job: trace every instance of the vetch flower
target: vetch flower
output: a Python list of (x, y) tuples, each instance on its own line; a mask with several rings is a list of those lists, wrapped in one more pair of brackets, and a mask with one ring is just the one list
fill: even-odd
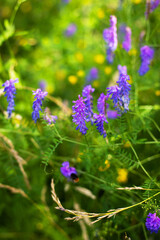
[(72, 181), (77, 182), (79, 181), (77, 172), (75, 168), (74, 167), (70, 167), (69, 162), (67, 161), (62, 163), (62, 168), (61, 166), (60, 170), (63, 176), (67, 178), (69, 180), (74, 180)]
[(105, 116), (106, 110), (108, 107), (109, 106), (106, 102), (109, 96), (104, 94), (105, 93), (101, 93), (100, 96), (97, 101), (97, 108), (100, 114), (104, 114)]
[(77, 29), (76, 25), (72, 23), (72, 24), (69, 25), (65, 31), (65, 35), (68, 37), (70, 37), (74, 35), (77, 30)]
[(103, 135), (104, 139), (107, 135), (106, 132), (104, 129), (104, 122), (108, 123), (108, 122), (104, 114), (98, 114), (94, 113), (93, 116), (94, 120), (95, 119), (94, 123), (96, 124), (97, 128), (97, 130), (101, 133), (99, 134)]
[(153, 232), (158, 233), (158, 232), (160, 229), (160, 219), (157, 215), (156, 217), (156, 213), (152, 214), (153, 213), (149, 213), (146, 219), (146, 223), (145, 223), (147, 230), (151, 231), (152, 234)]
[(43, 118), (49, 125), (55, 123), (57, 122), (55, 121), (59, 118), (58, 117), (50, 114), (50, 112), (49, 108), (45, 108), (44, 112), (46, 113), (44, 114)]
[(39, 88), (43, 91), (45, 91), (46, 87), (46, 81), (45, 80), (41, 80), (39, 83)]
[(107, 114), (108, 119), (115, 119), (119, 116), (120, 116), (117, 111), (113, 110), (109, 110), (108, 109)]
[(49, 93), (45, 92), (44, 92), (40, 89), (35, 90), (37, 91), (33, 91), (34, 99), (36, 99), (33, 103), (33, 107), (32, 118), (36, 124), (38, 118), (40, 118), (39, 110), (40, 111), (42, 112), (41, 105), (42, 107), (42, 102), (47, 94)]
[(125, 34), (123, 44), (122, 42), (122, 47), (128, 52), (131, 48), (131, 29), (128, 27), (126, 27), (125, 30)]
[(14, 109), (15, 104), (14, 101), (15, 96), (14, 96), (16, 93), (16, 89), (14, 84), (18, 82), (18, 79), (12, 80), (14, 79), (9, 79), (11, 80), (7, 80), (2, 86), (4, 86), (4, 89), (5, 95), (3, 95), (7, 97), (8, 106), (7, 109), (8, 114), (8, 118), (11, 118), (12, 112)]
[(98, 69), (94, 67), (92, 68), (91, 68), (87, 76), (86, 77), (87, 82), (90, 82), (97, 79), (98, 77)]
[(92, 118), (93, 112), (92, 108), (93, 110), (93, 98), (91, 94), (96, 90), (90, 86), (92, 85), (88, 85), (86, 86), (85, 86), (82, 92), (82, 96), (85, 97), (84, 103), (85, 103), (87, 114), (88, 112), (88, 114), (87, 118), (89, 122), (90, 120), (92, 124)]
[(142, 63), (141, 64), (139, 71), (140, 76), (144, 75), (147, 71), (148, 73), (150, 62), (152, 61), (154, 54), (154, 50), (146, 45), (144, 46), (140, 49), (141, 53), (140, 55)]
[(147, 0), (146, 3), (146, 13), (145, 11), (146, 18), (148, 18), (149, 14), (155, 10), (160, 4), (160, 0), (149, 0), (151, 1)]
[(112, 63), (113, 61), (114, 56), (114, 52), (116, 49), (118, 44), (117, 33), (117, 25), (116, 27), (117, 22), (117, 18), (115, 16), (111, 15), (110, 18), (110, 27), (106, 29), (104, 29), (103, 33), (103, 37), (105, 41), (107, 44), (107, 59), (109, 63)]
[(127, 75), (127, 67), (125, 66), (118, 65), (119, 75), (120, 75), (122, 74)]
[(83, 97), (82, 98), (79, 94), (78, 99), (78, 100), (72, 102), (75, 103), (72, 107), (72, 108), (74, 115), (72, 115), (73, 119), (72, 121), (77, 125), (76, 130), (80, 129), (80, 132), (84, 135), (85, 135), (88, 129), (86, 126), (86, 121), (88, 121), (88, 112)]

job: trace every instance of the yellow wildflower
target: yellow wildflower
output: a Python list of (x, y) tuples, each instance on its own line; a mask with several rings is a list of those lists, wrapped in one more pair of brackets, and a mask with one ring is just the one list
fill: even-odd
[(76, 76), (72, 75), (71, 74), (68, 78), (68, 80), (72, 85), (76, 84), (78, 79), (77, 78)]
[(105, 160), (105, 165), (104, 169), (101, 165), (99, 168), (99, 171), (106, 171), (110, 166), (110, 164), (108, 160)]
[(97, 13), (97, 15), (99, 19), (103, 19), (105, 16), (104, 11), (101, 9), (99, 9)]
[(77, 73), (77, 76), (80, 77), (84, 77), (85, 73), (83, 70), (79, 70)]
[(132, 49), (127, 53), (131, 56), (136, 56), (137, 54), (137, 50), (136, 49)]
[(105, 59), (104, 55), (100, 54), (97, 54), (96, 56), (95, 54), (94, 61), (99, 64), (103, 64), (105, 60)]
[(128, 83), (131, 84), (133, 83), (132, 77), (130, 76), (129, 75), (130, 79), (129, 81), (128, 79)]
[(128, 170), (124, 168), (120, 168), (122, 169), (118, 169), (118, 174), (117, 181), (120, 183), (126, 183), (128, 180)]
[(57, 70), (56, 73), (56, 79), (59, 80), (64, 80), (66, 76), (66, 72), (63, 70)]
[(132, 0), (132, 1), (134, 4), (138, 4), (141, 3), (141, 0)]
[(75, 55), (76, 60), (79, 62), (83, 62), (84, 58), (81, 52), (77, 52)]
[(124, 147), (127, 148), (131, 147), (131, 145), (130, 141), (126, 140), (128, 141), (124, 142)]
[(156, 96), (160, 96), (160, 90), (156, 90), (155, 93)]
[(108, 67), (105, 67), (104, 71), (106, 75), (108, 75), (112, 72), (112, 68), (110, 66), (106, 66)]

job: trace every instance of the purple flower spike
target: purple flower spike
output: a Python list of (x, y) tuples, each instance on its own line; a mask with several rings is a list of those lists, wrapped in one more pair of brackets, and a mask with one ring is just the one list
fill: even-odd
[(131, 48), (131, 29), (128, 27), (125, 28), (125, 33), (124, 40), (122, 44), (123, 48), (128, 52)]
[(127, 67), (125, 66), (118, 65), (118, 67), (119, 75), (124, 74), (122, 75), (127, 75)]
[(16, 89), (14, 85), (14, 83), (17, 83), (18, 81), (18, 79), (12, 80), (14, 79), (9, 79), (11, 80), (7, 80), (2, 86), (4, 86), (4, 89), (5, 95), (3, 95), (7, 97), (8, 106), (7, 109), (8, 114), (8, 118), (11, 118), (12, 112), (14, 109), (15, 104), (14, 101), (15, 96), (14, 96), (16, 93)]
[(98, 69), (94, 67), (92, 68), (91, 68), (87, 76), (86, 77), (87, 82), (90, 82), (97, 79), (98, 77)]
[(50, 114), (50, 112), (49, 108), (46, 108), (44, 112), (46, 113), (44, 114), (43, 118), (49, 125), (55, 123), (57, 122), (55, 121), (59, 118), (58, 117)]
[(103, 33), (103, 37), (105, 41), (107, 44), (107, 61), (110, 63), (114, 62), (113, 61), (114, 56), (114, 52), (116, 49), (118, 44), (117, 33), (117, 25), (116, 27), (117, 22), (117, 18), (115, 16), (111, 15), (110, 18), (110, 27), (106, 29), (104, 29)]
[(117, 28), (116, 26), (117, 22), (117, 18), (115, 16), (111, 15), (110, 18), (110, 27), (106, 29), (104, 29), (103, 33), (103, 37), (106, 42), (108, 46), (108, 48), (109, 48), (113, 51), (115, 51), (117, 47), (118, 42), (117, 37)]
[(113, 110), (108, 110), (107, 113), (107, 117), (110, 119), (115, 119), (119, 116), (120, 116), (117, 111)]
[(88, 121), (88, 112), (83, 97), (82, 98), (79, 94), (78, 99), (78, 100), (72, 102), (75, 103), (73, 107), (72, 105), (72, 108), (74, 115), (71, 116), (73, 116), (73, 120), (71, 121), (76, 122), (74, 123), (79, 126), (76, 127), (76, 130), (80, 129), (80, 132), (84, 135), (85, 135), (88, 129), (86, 126), (85, 120), (86, 121)]
[(106, 132), (104, 129), (104, 122), (108, 123), (108, 122), (104, 114), (98, 114), (94, 113), (93, 118), (95, 119), (94, 123), (96, 124), (97, 128), (97, 130), (101, 133), (99, 134), (103, 135), (104, 139), (107, 135)]
[(67, 178), (69, 180), (74, 180), (78, 178), (76, 169), (74, 167), (70, 167), (69, 164), (69, 162), (65, 161), (67, 162), (63, 162), (62, 164), (62, 168), (61, 166), (60, 170), (63, 176)]
[(145, 73), (149, 71), (149, 66), (151, 61), (152, 61), (154, 54), (154, 50), (151, 48), (147, 46), (144, 46), (140, 49), (141, 53), (140, 55), (142, 63), (141, 64), (139, 71), (139, 75), (141, 76), (145, 74)]
[(156, 213), (153, 214), (151, 213), (150, 212), (146, 219), (146, 223), (145, 223), (147, 230), (151, 231), (152, 234), (153, 232), (158, 233), (158, 232), (160, 229), (160, 219), (157, 215), (156, 217)]
[(147, 0), (146, 5), (146, 11), (145, 14), (147, 19), (149, 15), (149, 14), (155, 10), (160, 4), (160, 0), (151, 0), (149, 1)]
[(121, 74), (118, 81), (117, 80), (118, 85), (112, 86), (108, 88), (108, 95), (111, 96), (112, 101), (113, 99), (114, 106), (119, 113), (123, 113), (128, 111), (129, 109), (129, 104), (130, 100), (129, 97), (129, 93), (131, 89), (131, 85), (126, 81), (130, 79), (128, 75), (125, 75)]
[(34, 99), (36, 99), (33, 103), (33, 107), (32, 118), (36, 124), (38, 118), (40, 118), (39, 111), (42, 111), (41, 107), (42, 105), (42, 100), (44, 100), (45, 96), (49, 93), (45, 92), (44, 92), (40, 89), (35, 90), (37, 91), (33, 91)]
[(85, 97), (84, 103), (85, 101), (86, 110), (88, 114), (87, 118), (89, 122), (90, 120), (91, 122), (92, 124), (92, 118), (91, 120), (93, 113), (93, 109), (92, 111), (93, 107), (93, 98), (91, 94), (92, 93), (96, 90), (90, 86), (92, 85), (88, 85), (86, 86), (85, 86), (82, 92), (82, 96)]
[(41, 80), (39, 83), (39, 88), (43, 91), (45, 91), (46, 87), (46, 81), (45, 80)]
[(70, 24), (65, 31), (65, 35), (68, 37), (70, 37), (74, 35), (77, 30), (77, 28), (75, 24)]
[(100, 114), (104, 114), (105, 115), (106, 110), (108, 107), (109, 106), (106, 102), (109, 96), (104, 94), (105, 93), (101, 93), (100, 97), (98, 99), (97, 104), (97, 108)]

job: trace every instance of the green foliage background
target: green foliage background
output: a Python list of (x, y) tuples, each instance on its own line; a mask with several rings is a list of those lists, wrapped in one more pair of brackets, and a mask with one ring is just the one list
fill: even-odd
[[(160, 7), (151, 13), (148, 20), (145, 19), (145, 1), (124, 0), (120, 8), (120, 1), (104, 0), (99, 1), (87, 0), (73, 0), (66, 4), (59, 0), (29, 0), (6, 0), (1, 2), (0, 16), (1, 20), (0, 27), (0, 82), (1, 86), (7, 79), (19, 77), (19, 82), (16, 86), (17, 90), (15, 112), (9, 121), (6, 117), (7, 102), (3, 95), (3, 88), (0, 89), (0, 183), (22, 190), (28, 195), (28, 199), (19, 194), (14, 194), (8, 189), (0, 186), (0, 239), (76, 239), (112, 239), (159, 239), (159, 234), (150, 234), (145, 227), (145, 220), (148, 213), (159, 212), (159, 197), (148, 199), (159, 191), (160, 151), (159, 137), (160, 131), (159, 122), (160, 106), (159, 102), (160, 94), (160, 76), (159, 71), (160, 57)], [(87, 73), (91, 67), (97, 67), (99, 71), (99, 79), (92, 83), (95, 88), (94, 97), (94, 108), (96, 112), (96, 102), (101, 92), (105, 92), (106, 87), (113, 85), (117, 79), (117, 64), (126, 65), (132, 81), (130, 111), (116, 120), (111, 120), (105, 126), (107, 133), (107, 140), (101, 137), (94, 126), (88, 125), (89, 130), (86, 136), (82, 136), (75, 128), (71, 115), (72, 102), (82, 91)], [(124, 23), (132, 29), (132, 50), (128, 53), (123, 50), (120, 43), (117, 49), (113, 65), (108, 65), (105, 59), (106, 55), (105, 45), (102, 35), (103, 29), (109, 27), (109, 15), (116, 15), (118, 22), (118, 27)], [(122, 212), (111, 218), (106, 218), (90, 226), (87, 221), (75, 222), (63, 220), (69, 215), (55, 209), (56, 204), (52, 201), (50, 182), (54, 178), (57, 194), (65, 208), (74, 210), (76, 202), (80, 209), (89, 212), (104, 213), (111, 209), (131, 206), (144, 200), (150, 199), (143, 204)], [(48, 127), (42, 119), (35, 125), (31, 118), (33, 97), (32, 91), (39, 87), (39, 82), (43, 78), (46, 82), (46, 86), (49, 96), (44, 103), (44, 107), (48, 106), (53, 114), (58, 116), (57, 124)], [(149, 45), (155, 49), (155, 55), (148, 73), (142, 77), (139, 76), (138, 71), (140, 64), (140, 47), (144, 45)], [(80, 180), (77, 184), (67, 181), (60, 173), (60, 167), (63, 161), (69, 161), (78, 171)], [(9, 144), (9, 139), (18, 155), (26, 161), (24, 169), (28, 177), (30, 188), (27, 184)], [(64, 31), (71, 22), (77, 25), (77, 33), (70, 38), (66, 38)], [(129, 174), (124, 182), (118, 181), (118, 169), (124, 169)], [(96, 198), (92, 200), (91, 196), (86, 196), (86, 192), (81, 193), (77, 190), (77, 186), (89, 189)], [(118, 190), (119, 187), (133, 187), (135, 186), (141, 187), (145, 190)], [(77, 81), (74, 85), (69, 80), (69, 76), (75, 76)], [(106, 169), (105, 160), (111, 165)], [(140, 40), (140, 33), (145, 36)]]

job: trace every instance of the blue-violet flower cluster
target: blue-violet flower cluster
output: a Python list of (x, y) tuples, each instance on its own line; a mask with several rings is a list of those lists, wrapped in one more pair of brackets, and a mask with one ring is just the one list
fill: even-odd
[(50, 112), (49, 108), (45, 108), (44, 113), (43, 119), (50, 125), (51, 124), (53, 124), (57, 122), (55, 121), (59, 118), (58, 117), (50, 114)]
[(92, 82), (92, 81), (97, 79), (98, 77), (98, 69), (94, 67), (92, 68), (91, 68), (87, 76), (86, 77), (87, 82)]
[(15, 96), (14, 96), (16, 93), (16, 89), (14, 84), (18, 82), (18, 79), (12, 80), (14, 79), (9, 79), (11, 80), (7, 80), (2, 86), (4, 86), (4, 89), (5, 95), (3, 95), (7, 97), (8, 106), (7, 109), (8, 114), (8, 118), (10, 118), (12, 114), (12, 112), (14, 109), (15, 104), (14, 101)]
[(139, 71), (139, 75), (141, 76), (145, 74), (145, 73), (149, 71), (149, 66), (151, 61), (152, 61), (154, 54), (154, 50), (146, 45), (147, 46), (144, 46), (140, 49), (141, 53), (140, 55), (142, 63), (141, 61), (141, 65)]
[(155, 10), (160, 4), (160, 0), (149, 0), (151, 1), (146, 1), (146, 12), (145, 13), (147, 19), (149, 15), (149, 14)]
[(72, 115), (73, 117), (73, 122), (75, 122), (76, 126), (77, 124), (76, 130), (80, 129), (80, 132), (84, 135), (85, 135), (88, 129), (86, 126), (86, 122), (88, 121), (88, 113), (85, 103), (85, 101), (79, 94), (78, 99), (78, 100), (72, 102), (75, 103), (72, 107), (72, 108), (74, 115)]
[(128, 27), (126, 27), (125, 30), (124, 40), (122, 44), (122, 47), (128, 52), (131, 48), (131, 29)]
[(85, 86), (82, 92), (82, 96), (85, 97), (84, 104), (85, 102), (86, 110), (88, 115), (87, 118), (89, 122), (90, 120), (92, 124), (92, 118), (93, 112), (92, 108), (93, 110), (93, 98), (91, 94), (92, 93), (96, 90), (90, 86), (92, 85), (88, 85), (86, 86)]
[(117, 35), (117, 25), (116, 27), (117, 22), (117, 18), (115, 16), (111, 15), (110, 18), (110, 27), (106, 29), (104, 29), (103, 33), (103, 37), (105, 41), (107, 44), (107, 59), (110, 64), (111, 62), (112, 64), (114, 55), (113, 53), (116, 49), (118, 44)]
[(72, 175), (77, 175), (77, 172), (75, 168), (74, 167), (70, 167), (69, 162), (65, 161), (67, 162), (63, 162), (62, 164), (62, 168), (61, 166), (60, 170), (63, 176), (67, 178), (68, 180), (72, 180), (72, 178), (73, 180)]
[(103, 135), (104, 139), (107, 135), (106, 132), (104, 129), (104, 122), (108, 123), (108, 122), (104, 114), (98, 114), (94, 113), (93, 116), (94, 120), (95, 119), (94, 123), (96, 124), (97, 128), (97, 130), (101, 133), (99, 134)]
[(34, 97), (35, 101), (33, 103), (33, 107), (32, 118), (36, 124), (38, 118), (40, 118), (39, 110), (40, 111), (42, 111), (41, 106), (42, 106), (42, 102), (47, 94), (49, 93), (45, 92), (44, 92), (40, 89), (35, 90), (37, 91), (33, 91), (33, 95), (35, 95)]
[(72, 24), (69, 25), (65, 31), (65, 35), (68, 37), (70, 37), (74, 35), (76, 33), (77, 29), (76, 25), (72, 23)]
[(152, 234), (153, 232), (158, 233), (158, 232), (160, 229), (160, 219), (157, 215), (156, 217), (156, 213), (152, 214), (153, 213), (149, 213), (146, 219), (146, 223), (145, 223), (147, 230), (151, 231)]

